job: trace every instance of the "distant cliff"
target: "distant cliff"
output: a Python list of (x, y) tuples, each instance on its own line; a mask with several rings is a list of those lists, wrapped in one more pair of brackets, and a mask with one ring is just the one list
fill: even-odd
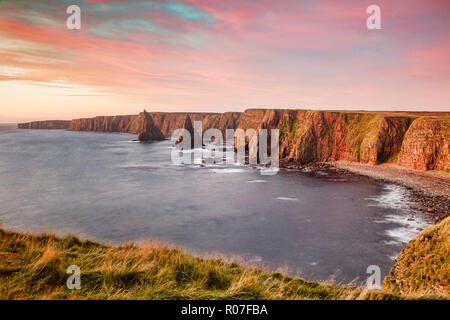
[[(138, 134), (141, 126), (139, 115), (121, 115), (119, 116), (101, 116), (92, 118), (76, 119), (72, 120), (67, 130), (80, 131), (116, 132), (118, 132)], [(220, 116), (220, 114), (206, 113), (174, 113), (148, 112), (152, 117), (155, 124), (165, 136), (170, 136), (175, 129), (182, 128), (187, 114), (189, 114), (190, 119), (193, 121), (202, 121), (207, 116), (213, 115)]]
[[(249, 109), (242, 113), (237, 112), (215, 113), (173, 113), (149, 112), (156, 127), (167, 137), (176, 129), (183, 128), (187, 114), (192, 121), (202, 121), (203, 129), (214, 128), (221, 130), (241, 128), (266, 129), (278, 128), (280, 132), (280, 157), (281, 161), (304, 164), (312, 162), (321, 162), (343, 160), (372, 164), (378, 164), (389, 162), (420, 170), (436, 169), (450, 171), (449, 149), (450, 145), (450, 113), (375, 112), (325, 111), (278, 109)], [(109, 116), (72, 120), (69, 125), (64, 122), (68, 130), (139, 133), (142, 124), (139, 115), (125, 115), (123, 116)], [(48, 126), (41, 122), (19, 125), (19, 128), (45, 128), (54, 126), (57, 121), (49, 121)]]
[(21, 129), (68, 129), (71, 122), (72, 121), (58, 120), (47, 120), (45, 121), (35, 121), (27, 123), (22, 123), (18, 124), (18, 128)]
[(109, 132), (125, 132), (137, 134), (141, 125), (138, 120), (140, 115), (120, 115), (118, 116), (98, 116), (93, 118), (89, 118), (75, 119), (71, 121), (68, 130), (77, 131), (86, 131)]

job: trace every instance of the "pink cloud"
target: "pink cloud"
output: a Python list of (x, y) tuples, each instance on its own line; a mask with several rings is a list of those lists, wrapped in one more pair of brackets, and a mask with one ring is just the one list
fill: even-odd
[[(412, 0), (407, 3), (388, 0), (377, 0), (382, 10), (382, 30), (370, 31), (365, 27), (366, 7), (374, 1), (285, 1), (185, 0), (184, 4), (211, 16), (211, 20), (193, 19), (159, 8), (130, 12), (126, 10), (87, 12), (81, 30), (67, 30), (64, 26), (65, 12), (46, 17), (58, 21), (63, 20), (60, 25), (33, 24), (19, 15), (22, 9), (12, 7), (0, 14), (0, 31), (4, 43), (18, 41), (31, 46), (0, 46), (1, 66), (23, 71), (0, 74), (0, 81), (64, 82), (98, 89), (103, 92), (114, 93), (169, 109), (195, 109), (222, 111), (230, 107), (241, 109), (256, 105), (294, 106), (309, 105), (353, 107), (364, 105), (414, 105), (426, 103), (420, 95), (420, 88), (426, 89), (429, 106), (448, 107), (449, 95), (438, 90), (449, 86), (450, 25), (443, 13), (448, 12), (448, 1), (437, 0), (430, 2)], [(124, 29), (120, 21), (145, 21), (141, 29)], [(398, 93), (406, 87), (415, 89), (409, 96)], [(112, 32), (111, 36), (94, 33), (95, 28)], [(115, 2), (90, 0), (90, 4)]]

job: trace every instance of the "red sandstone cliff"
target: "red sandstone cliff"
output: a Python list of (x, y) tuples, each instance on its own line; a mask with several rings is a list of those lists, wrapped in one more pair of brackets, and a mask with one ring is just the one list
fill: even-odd
[(238, 126), (245, 129), (250, 128), (280, 128), (280, 154), (282, 159), (293, 162), (305, 163), (319, 161), (334, 161), (338, 160), (359, 161), (364, 163), (377, 164), (387, 161), (399, 151), (403, 137), (411, 122), (411, 118), (407, 116), (386, 116), (374, 113), (341, 112), (296, 110), (253, 110), (247, 115), (242, 117)]
[(70, 125), (68, 130), (79, 131), (86, 131), (109, 132), (127, 132), (137, 134), (140, 128), (139, 117), (138, 115), (120, 115), (118, 116), (99, 116), (92, 118), (75, 119), (71, 121)]
[(203, 121), (207, 117), (211, 116), (216, 115), (220, 116), (222, 114), (206, 113), (168, 113), (157, 112), (153, 113), (150, 113), (153, 117), (156, 126), (162, 131), (165, 136), (170, 136), (174, 130), (184, 128), (185, 124), (186, 117), (188, 116), (192, 122), (192, 126), (194, 121)]
[(160, 140), (164, 140), (165, 138), (159, 128), (155, 126), (152, 116), (145, 110), (139, 115), (138, 121), (140, 125), (140, 126), (138, 130), (138, 140), (144, 142)]
[(255, 109), (244, 112), (239, 120), (238, 127), (245, 129), (250, 128), (280, 128), (280, 160), (302, 163), (343, 160), (374, 164), (389, 162), (396, 163), (406, 167), (422, 170), (438, 169), (450, 171), (449, 145), (450, 141), (450, 113), (419, 114), (413, 113), (351, 112), (334, 111), (284, 110), (272, 110)]
[(450, 171), (450, 157), (449, 153), (450, 145), (450, 119), (424, 118), (419, 118), (414, 121), (406, 133), (403, 142), (400, 153), (398, 157), (398, 163), (403, 166), (421, 170), (431, 170), (436, 169)]
[[(72, 120), (68, 129), (68, 130), (79, 131), (117, 132), (121, 132), (137, 134), (141, 125), (141, 120), (138, 115), (121, 115), (117, 116), (103, 116), (92, 118), (76, 119)], [(154, 123), (165, 136), (170, 136), (174, 130), (183, 127), (186, 116), (187, 114), (192, 121), (202, 121), (205, 117), (221, 114), (205, 113), (173, 113), (149, 112), (153, 119)]]
[[(156, 127), (167, 137), (176, 129), (185, 127), (187, 115), (192, 121), (202, 121), (203, 129), (216, 128), (223, 131), (233, 128), (252, 129), (280, 128), (280, 160), (301, 163), (343, 160), (374, 164), (389, 162), (396, 163), (406, 167), (422, 170), (436, 169), (450, 171), (449, 149), (450, 137), (450, 113), (368, 112), (324, 111), (269, 109), (249, 109), (242, 113), (230, 112), (221, 114), (207, 113), (168, 113), (154, 112), (150, 114)], [(137, 115), (126, 115), (72, 120), (68, 129), (73, 130), (139, 133), (142, 127), (142, 118)], [(28, 128), (36, 125), (22, 124), (18, 128)], [(47, 127), (43, 123), (40, 127)]]

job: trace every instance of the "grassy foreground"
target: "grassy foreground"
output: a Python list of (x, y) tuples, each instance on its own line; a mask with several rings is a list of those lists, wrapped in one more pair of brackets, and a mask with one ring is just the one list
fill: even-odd
[(384, 281), (383, 287), (386, 291), (403, 294), (414, 295), (437, 295), (450, 298), (450, 216), (438, 224), (430, 226), (406, 245), (397, 258), (395, 266), (391, 270), (390, 275)]
[[(179, 249), (152, 243), (139, 245), (129, 244), (118, 247), (108, 246), (89, 241), (84, 241), (72, 236), (60, 238), (50, 234), (44, 234), (37, 236), (7, 231), (0, 229), (0, 299), (399, 299), (408, 298), (399, 292), (371, 291), (361, 287), (339, 286), (328, 283), (309, 282), (298, 278), (291, 278), (280, 273), (267, 273), (261, 270), (218, 259), (203, 259), (184, 253)], [(78, 265), (81, 269), (81, 289), (68, 290), (65, 282), (69, 276), (66, 272), (68, 265)]]

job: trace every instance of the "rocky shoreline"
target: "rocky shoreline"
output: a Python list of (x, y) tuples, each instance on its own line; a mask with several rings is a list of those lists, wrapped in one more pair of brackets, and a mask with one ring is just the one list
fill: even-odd
[(294, 163), (282, 162), (281, 167), (287, 169), (298, 170), (309, 175), (321, 178), (325, 173), (328, 177), (341, 178), (364, 178), (376, 182), (397, 184), (408, 189), (412, 198), (411, 200), (417, 204), (416, 206), (411, 206), (410, 209), (422, 212), (427, 216), (436, 224), (450, 216), (450, 196), (446, 188), (450, 187), (450, 175), (446, 173), (438, 174), (419, 172), (411, 172), (412, 170), (401, 169), (394, 167), (384, 167), (373, 165), (366, 165), (344, 162), (333, 162), (329, 163), (323, 162), (303, 165)]

